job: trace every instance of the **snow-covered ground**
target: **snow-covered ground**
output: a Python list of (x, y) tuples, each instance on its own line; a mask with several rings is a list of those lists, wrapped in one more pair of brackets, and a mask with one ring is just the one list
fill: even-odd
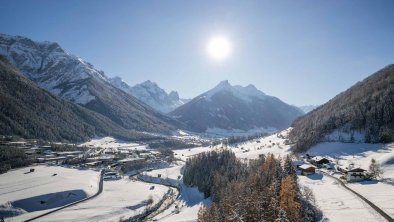
[[(88, 170), (80, 170), (67, 168), (63, 167), (39, 165), (25, 168), (16, 169), (0, 175), (0, 216), (6, 216), (12, 214), (22, 214), (11, 219), (15, 221), (19, 221), (33, 217), (47, 211), (87, 197), (96, 193), (98, 188), (98, 183), (100, 175), (99, 172)], [(34, 168), (34, 172), (29, 172), (30, 168)]]
[(260, 156), (258, 155), (271, 153), (271, 154), (283, 156), (290, 154), (290, 145), (286, 145), (284, 137), (288, 135), (288, 130), (285, 130), (278, 133), (273, 134), (269, 136), (249, 141), (245, 143), (239, 144), (235, 146), (228, 146), (234, 152), (238, 158), (255, 159)]
[[(182, 162), (178, 162), (178, 164), (168, 168), (156, 170), (147, 173), (148, 176), (157, 177), (159, 173), (163, 179), (169, 179), (173, 181), (178, 184), (181, 188), (181, 192), (179, 197), (171, 207), (153, 218), (160, 221), (176, 222), (179, 221), (196, 221), (198, 211), (203, 204), (207, 205), (211, 202), (209, 198), (204, 198), (204, 195), (195, 187), (189, 187), (185, 186), (182, 182), (182, 177), (181, 170), (184, 165)], [(178, 207), (179, 212), (175, 213), (177, 211), (175, 206), (179, 206)]]
[(339, 221), (360, 222), (364, 222), (387, 221), (375, 212), (372, 208), (356, 196), (343, 188), (334, 179), (318, 174), (307, 176), (299, 176), (299, 180), (300, 184), (304, 185), (312, 189), (315, 196), (318, 207), (322, 210), (325, 217), (327, 219), (334, 222)]
[[(350, 187), (366, 197), (375, 204), (380, 207), (387, 213), (394, 217), (394, 143), (390, 144), (343, 143), (337, 142), (326, 142), (318, 144), (310, 149), (307, 153), (327, 157), (333, 160), (337, 159), (339, 164), (343, 166), (347, 166), (352, 163), (357, 167), (361, 167), (367, 170), (372, 158), (376, 159), (381, 164), (384, 171), (384, 178), (376, 182), (366, 182), (349, 184)], [(353, 194), (339, 186), (333, 179), (319, 176), (311, 178), (300, 176), (300, 183), (306, 185), (312, 189), (316, 197), (317, 204), (322, 210), (326, 218), (332, 221), (385, 221), (374, 210)], [(259, 157), (260, 154), (265, 154), (272, 153), (276, 155), (285, 155), (290, 154), (290, 146), (284, 143), (288, 130), (263, 138), (255, 139), (247, 142), (229, 146), (228, 148), (235, 152), (236, 156), (240, 158), (254, 159)], [(178, 150), (175, 151), (177, 157), (184, 160), (196, 154), (214, 149), (219, 149), (223, 145), (219, 145), (213, 148), (206, 147)]]
[(152, 184), (145, 183), (137, 181), (133, 181), (128, 179), (119, 179), (121, 180), (109, 181), (105, 181), (103, 192), (98, 196), (90, 200), (62, 210), (44, 217), (39, 220), (42, 221), (110, 221), (119, 221), (120, 218), (128, 218), (142, 212), (146, 207), (145, 201), (152, 197), (154, 204), (158, 202), (168, 190), (167, 186), (155, 185), (153, 190), (150, 189)]
[(143, 150), (147, 149), (146, 145), (136, 144), (138, 143), (127, 142), (116, 139), (112, 137), (104, 137), (102, 138), (97, 138), (85, 143), (80, 144), (79, 146), (84, 146), (94, 148), (114, 149), (123, 150), (121, 149), (138, 150)]
[[(256, 139), (241, 143), (229, 145), (227, 148), (232, 150), (238, 158), (257, 159), (260, 154), (267, 154), (269, 153), (277, 155), (285, 155), (290, 154), (290, 145), (286, 145), (284, 137), (288, 134), (289, 130), (285, 130), (278, 133), (273, 134), (269, 136)], [(210, 151), (217, 149), (222, 149), (223, 146), (221, 144), (213, 147), (199, 147), (187, 149), (174, 150), (175, 156), (180, 159), (185, 160), (189, 157), (191, 157), (198, 154), (198, 153)]]
[(258, 134), (267, 133), (272, 133), (278, 131), (276, 128), (268, 127), (270, 128), (256, 128), (248, 130), (236, 129), (227, 130), (229, 129), (215, 128), (217, 127), (213, 128), (208, 128), (204, 134), (204, 136), (209, 137), (214, 137), (221, 138), (233, 136), (245, 136)]
[(338, 162), (339, 166), (346, 167), (353, 163), (355, 167), (360, 167), (367, 170), (372, 158), (373, 158), (381, 165), (384, 172), (383, 178), (376, 181), (366, 181), (354, 183), (349, 183), (348, 186), (364, 196), (394, 218), (394, 143), (388, 144), (377, 144), (355, 143), (342, 143), (338, 142), (330, 143), (327, 142), (318, 144), (310, 149), (307, 153), (324, 156)]

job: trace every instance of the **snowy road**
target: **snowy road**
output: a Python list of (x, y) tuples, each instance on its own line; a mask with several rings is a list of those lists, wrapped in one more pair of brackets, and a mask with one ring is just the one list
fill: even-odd
[(325, 173), (323, 174), (337, 181), (340, 185), (354, 194), (364, 201), (366, 203), (378, 213), (388, 221), (390, 222), (394, 222), (394, 219), (380, 208), (374, 204), (365, 197), (361, 195), (352, 189), (351, 189), (347, 186), (341, 180), (337, 178), (327, 174), (328, 173)]

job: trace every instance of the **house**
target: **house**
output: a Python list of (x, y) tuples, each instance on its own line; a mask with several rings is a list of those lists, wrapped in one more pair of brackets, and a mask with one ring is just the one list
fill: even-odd
[(310, 175), (315, 173), (315, 169), (317, 169), (313, 166), (308, 164), (304, 164), (300, 166), (299, 165), (298, 169), (301, 170), (301, 174), (307, 176), (305, 175)]
[(330, 162), (329, 160), (323, 157), (314, 157), (310, 159), (310, 163), (320, 168), (321, 166), (322, 168), (323, 164), (329, 164)]
[(359, 168), (353, 168), (355, 169), (351, 169), (346, 172), (346, 180), (349, 182), (356, 182), (365, 180), (366, 177), (365, 172), (366, 170)]

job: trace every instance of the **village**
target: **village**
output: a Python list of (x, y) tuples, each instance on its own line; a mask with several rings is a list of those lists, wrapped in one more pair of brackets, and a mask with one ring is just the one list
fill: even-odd
[[(339, 186), (346, 186), (353, 190), (374, 200), (384, 209), (389, 209), (386, 203), (390, 196), (378, 198), (372, 195), (378, 187), (383, 191), (391, 189), (385, 180), (372, 178), (368, 165), (370, 161), (358, 153), (364, 149), (365, 144), (344, 144), (328, 143), (313, 149), (307, 153), (295, 155), (290, 152), (290, 146), (283, 137), (287, 131), (243, 142), (232, 144), (221, 143), (197, 147), (171, 150), (167, 149), (151, 149), (148, 144), (125, 142), (108, 137), (96, 139), (82, 144), (52, 143), (43, 143), (34, 140), (12, 141), (2, 141), (2, 146), (16, 147), (35, 161), (27, 167), (4, 174), (3, 178), (40, 183), (49, 189), (59, 192), (55, 181), (67, 182), (69, 188), (63, 186), (61, 190), (76, 194), (74, 188), (81, 188), (92, 197), (100, 188), (98, 181), (104, 183), (103, 192), (97, 200), (90, 200), (86, 202), (43, 218), (49, 221), (55, 220), (58, 214), (71, 219), (75, 217), (74, 210), (78, 209), (81, 218), (98, 216), (102, 219), (139, 216), (144, 214), (141, 210), (146, 208), (150, 202), (150, 198), (153, 194), (153, 205), (158, 207), (160, 214), (153, 213), (151, 218), (166, 221), (170, 221), (176, 218), (180, 220), (186, 218), (195, 219), (201, 204), (210, 202), (195, 187), (186, 187), (182, 182), (182, 169), (187, 159), (204, 152), (216, 149), (231, 149), (239, 159), (255, 159), (263, 155), (273, 154), (278, 156), (291, 155), (294, 168), (297, 172), (300, 184), (311, 188), (316, 196), (316, 201), (328, 218), (341, 218), (353, 215), (354, 211), (346, 210), (349, 205), (362, 203), (350, 193), (344, 190)], [(375, 151), (367, 155), (382, 161), (383, 154), (391, 159), (392, 148), (375, 145)], [(31, 198), (47, 201), (47, 188), (38, 189), (30, 185), (27, 189), (38, 193)], [(19, 197), (24, 202), (29, 201), (23, 199), (27, 194), (18, 192), (19, 195), (5, 196), (3, 200), (13, 200), (16, 204)], [(359, 217), (375, 218), (366, 209), (362, 209)], [(29, 212), (18, 215), (18, 220), (35, 216)], [(350, 152), (342, 156), (335, 150), (345, 150), (340, 146), (346, 146)], [(339, 202), (329, 202), (333, 198), (339, 198), (344, 195), (348, 198)], [(332, 213), (332, 209), (339, 208), (343, 209), (340, 213)], [(135, 210), (134, 205), (129, 209), (131, 203), (140, 206), (139, 210)], [(86, 178), (77, 183), (71, 178)], [(99, 210), (91, 206), (103, 203)], [(321, 189), (331, 190), (330, 194), (324, 193)], [(67, 194), (64, 199), (71, 202)], [(127, 198), (128, 202), (119, 201)], [(392, 172), (385, 168), (386, 173)], [(79, 199), (87, 198), (82, 195)], [(187, 205), (191, 202), (197, 204)], [(171, 192), (170, 197), (166, 192)], [(121, 208), (123, 213), (118, 213)], [(105, 198), (108, 202), (102, 202)], [(89, 210), (89, 214), (83, 213)], [(108, 206), (112, 207), (110, 211)]]
[(371, 175), (368, 175), (367, 170), (360, 167), (357, 167), (352, 163), (345, 167), (336, 164), (331, 158), (327, 158), (319, 156), (313, 156), (306, 153), (304, 160), (294, 161), (293, 163), (297, 170), (299, 170), (300, 175), (309, 176), (307, 175), (312, 175), (318, 172), (318, 171), (322, 173), (327, 173), (332, 176), (336, 177), (348, 183), (364, 181), (365, 180), (371, 179)]
[(112, 141), (104, 141), (103, 144), (79, 144), (79, 145), (67, 143), (50, 143), (40, 144), (37, 140), (7, 141), (2, 140), (0, 145), (20, 149), (28, 156), (32, 163), (30, 171), (34, 173), (34, 166), (37, 165), (63, 166), (78, 169), (83, 169), (104, 170), (104, 180), (113, 180), (120, 179), (122, 175), (132, 176), (145, 171), (148, 172), (154, 169), (166, 167), (174, 160), (174, 155), (172, 151), (167, 149), (149, 149), (149, 145), (145, 144), (127, 143), (120, 145)]

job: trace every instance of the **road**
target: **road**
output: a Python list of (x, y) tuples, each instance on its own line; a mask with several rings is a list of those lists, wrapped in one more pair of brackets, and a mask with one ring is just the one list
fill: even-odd
[(347, 186), (346, 185), (343, 181), (325, 172), (323, 172), (323, 174), (335, 180), (343, 187), (347, 190), (351, 192), (357, 196), (361, 199), (377, 212), (379, 214), (383, 217), (388, 221), (390, 222), (394, 222), (394, 220), (391, 216), (386, 213), (380, 208), (374, 204), (366, 198), (352, 189)]
[(43, 217), (53, 213), (69, 207), (74, 206), (77, 204), (90, 200), (96, 197), (102, 193), (103, 189), (103, 178), (104, 172), (102, 169), (100, 173), (99, 187), (97, 192), (93, 195), (89, 197), (83, 199), (66, 205), (55, 209), (37, 216), (24, 221), (27, 222), (32, 221)]

